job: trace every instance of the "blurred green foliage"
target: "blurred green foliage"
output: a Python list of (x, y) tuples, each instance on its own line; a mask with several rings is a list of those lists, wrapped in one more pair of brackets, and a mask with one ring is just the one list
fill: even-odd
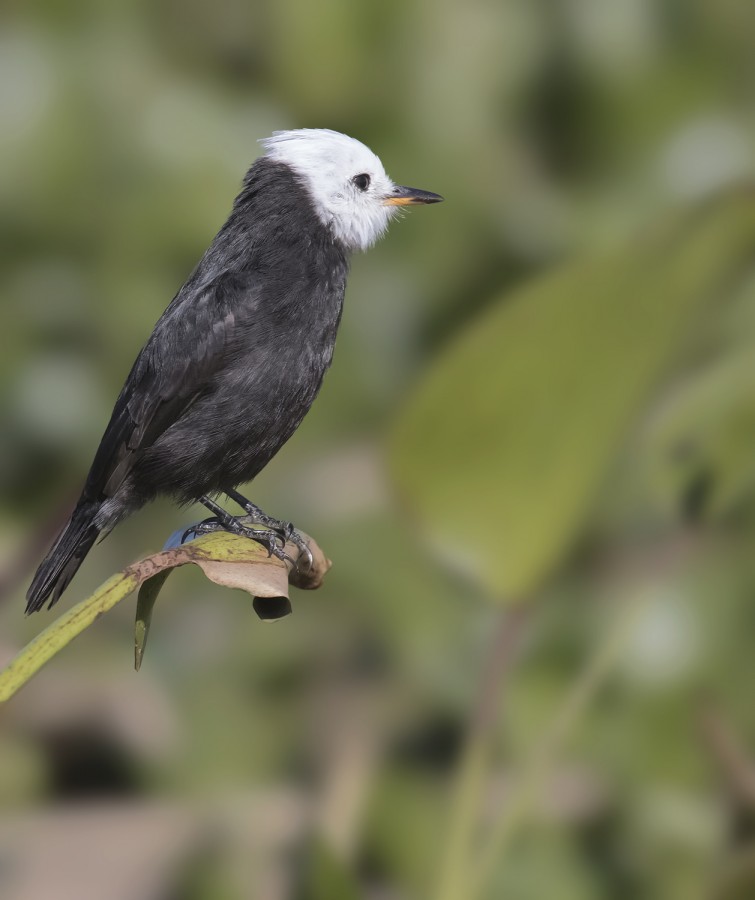
[[(579, 537), (588, 510), (632, 424), (695, 337), (707, 332), (742, 275), (755, 247), (755, 195), (734, 196), (597, 259), (588, 257), (543, 277), (531, 279), (522, 291), (506, 296), (443, 354), (406, 408), (396, 433), (393, 458), (399, 486), (440, 548), (457, 543), (459, 561), (493, 593), (509, 600), (530, 596)], [(750, 390), (738, 415), (741, 446), (718, 459), (717, 473), (734, 482), (738, 496), (750, 486), (752, 468), (750, 448), (755, 434), (755, 408)], [(720, 377), (708, 393), (722, 420), (734, 417), (739, 392)], [(703, 432), (722, 442), (722, 423), (710, 421)], [(733, 370), (737, 385), (748, 383), (740, 362)], [(752, 365), (755, 331), (745, 356)]]
[[(35, 562), (78, 489), (124, 376), (152, 325), (222, 222), (259, 139), (277, 128), (325, 125), (357, 136), (377, 151), (394, 179), (443, 193), (446, 204), (414, 212), (353, 267), (335, 363), (311, 416), (252, 488), (255, 501), (311, 532), (335, 563), (321, 592), (294, 596), (294, 616), (273, 627), (259, 622), (245, 596), (211, 587), (198, 573), (176, 573), (159, 598), (160, 625), (138, 678), (131, 670), (132, 610), (116, 608), (67, 649), (6, 707), (0, 732), (0, 836), (2, 897), (55, 896), (62, 880), (81, 898), (441, 897), (446, 876), (489, 898), (740, 898), (755, 894), (752, 700), (755, 566), (753, 176), (755, 141), (755, 6), (747, 0), (530, 0), (175, 2), (9, 1), (0, 14), (0, 259), (4, 344), (0, 362), (0, 551), (8, 599), (0, 612), (3, 655), (8, 658), (46, 624), (42, 617), (23, 620), (21, 597)], [(69, 591), (76, 600), (198, 514), (160, 503), (134, 517), (94, 551)], [(500, 643), (517, 614), (517, 640)], [(489, 600), (519, 600), (515, 613)]]

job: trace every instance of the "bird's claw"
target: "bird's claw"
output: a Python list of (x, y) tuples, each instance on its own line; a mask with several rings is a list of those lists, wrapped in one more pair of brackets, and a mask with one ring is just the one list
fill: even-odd
[[(239, 532), (240, 535), (255, 541), (263, 546), (268, 551), (268, 557), (274, 556), (277, 558), (285, 561), (287, 557), (283, 549), (285, 545), (279, 535), (275, 532), (265, 528), (263, 529), (250, 528), (246, 526), (242, 526)], [(279, 547), (278, 541), (282, 541)]]
[(291, 522), (274, 519), (252, 504), (248, 504), (247, 510), (250, 516), (254, 521), (267, 527), (280, 538), (283, 546), (290, 542), (296, 546), (299, 552), (297, 560), (287, 557), (299, 571), (301, 558), (305, 557), (307, 571), (311, 569), (314, 564), (314, 559), (308, 544), (300, 533)]
[(303, 556), (306, 560), (306, 570), (311, 569), (314, 563), (313, 556), (308, 544), (291, 522), (287, 522), (270, 520), (266, 523), (282, 541), (284, 547), (286, 543), (293, 543), (297, 548), (299, 552), (296, 562), (289, 557), (296, 568), (299, 569), (300, 561)]
[(295, 564), (297, 569), (300, 569), (300, 561), (303, 556), (306, 560), (306, 571), (311, 570), (314, 564), (314, 560), (312, 552), (308, 544), (299, 532), (291, 526), (291, 530), (287, 539), (295, 545), (299, 551), (299, 555)]
[(181, 543), (185, 543), (190, 540), (205, 534), (213, 533), (219, 530), (225, 530), (219, 521), (214, 516), (198, 523), (193, 524), (188, 528), (184, 532), (181, 538)]
[[(289, 561), (299, 571), (301, 558), (306, 558), (306, 571), (310, 570), (314, 563), (313, 555), (306, 541), (290, 522), (281, 523), (281, 528), (276, 528), (271, 525), (269, 530), (264, 528), (263, 533), (274, 536), (269, 543), (275, 548), (271, 552), (279, 558)], [(282, 550), (288, 542), (295, 544), (299, 552), (296, 560)], [(279, 549), (275, 543), (277, 538), (282, 543)], [(249, 529), (256, 533), (260, 533), (255, 529)], [(259, 540), (258, 536), (253, 538)]]

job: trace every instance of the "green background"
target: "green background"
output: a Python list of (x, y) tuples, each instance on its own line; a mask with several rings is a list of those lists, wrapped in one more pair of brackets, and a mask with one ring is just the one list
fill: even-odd
[[(126, 602), (95, 624), (6, 705), (0, 719), (0, 894), (6, 899), (75, 896), (81, 900), (475, 899), (744, 898), (755, 895), (755, 267), (755, 6), (747, 0), (506, 0), (34, 2), (11, 2), (0, 12), (0, 422), (0, 657), (6, 661), (54, 617), (23, 618), (23, 594), (39, 557), (76, 496), (122, 381), (149, 330), (222, 223), (261, 137), (291, 127), (335, 127), (368, 143), (396, 181), (444, 194), (445, 204), (411, 211), (374, 250), (354, 259), (334, 364), (310, 417), (248, 492), (262, 507), (313, 534), (335, 565), (319, 593), (293, 593), (294, 615), (272, 626), (258, 621), (245, 594), (220, 589), (186, 568), (171, 578), (158, 602), (143, 670), (132, 672), (133, 603)], [(171, 531), (204, 515), (159, 502), (133, 517), (93, 551), (61, 603), (69, 607), (130, 561), (160, 548)]]

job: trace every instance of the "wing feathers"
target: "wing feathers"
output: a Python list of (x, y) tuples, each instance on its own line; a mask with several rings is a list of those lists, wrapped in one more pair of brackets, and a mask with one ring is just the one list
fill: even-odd
[(237, 275), (226, 275), (217, 279), (196, 296), (171, 304), (157, 324), (151, 337), (139, 355), (118, 399), (89, 474), (84, 494), (100, 500), (113, 496), (130, 472), (141, 450), (151, 446), (167, 428), (180, 419), (208, 386), (214, 374), (222, 366), (237, 323), (237, 315), (233, 307), (249, 306), (255, 292), (248, 279), (242, 283)]

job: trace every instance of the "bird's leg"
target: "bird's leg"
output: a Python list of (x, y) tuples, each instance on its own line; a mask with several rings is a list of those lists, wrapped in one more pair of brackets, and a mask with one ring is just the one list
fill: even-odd
[(282, 546), (278, 546), (279, 536), (275, 529), (264, 528), (258, 529), (244, 525), (238, 518), (233, 516), (214, 501), (206, 496), (200, 496), (199, 501), (215, 514), (215, 518), (206, 520), (190, 528), (183, 536), (184, 541), (189, 534), (196, 534), (209, 533), (220, 530), (225, 531), (254, 540), (264, 546), (268, 551), (269, 556), (275, 555), (278, 559), (291, 561), (290, 557), (284, 551)]
[(223, 490), (227, 496), (241, 507), (253, 521), (271, 529), (279, 535), (284, 543), (290, 541), (298, 548), (300, 555), (304, 555), (307, 560), (307, 568), (311, 568), (313, 564), (313, 558), (310, 548), (302, 536), (296, 529), (291, 522), (279, 520), (271, 517), (237, 491), (233, 489)]

